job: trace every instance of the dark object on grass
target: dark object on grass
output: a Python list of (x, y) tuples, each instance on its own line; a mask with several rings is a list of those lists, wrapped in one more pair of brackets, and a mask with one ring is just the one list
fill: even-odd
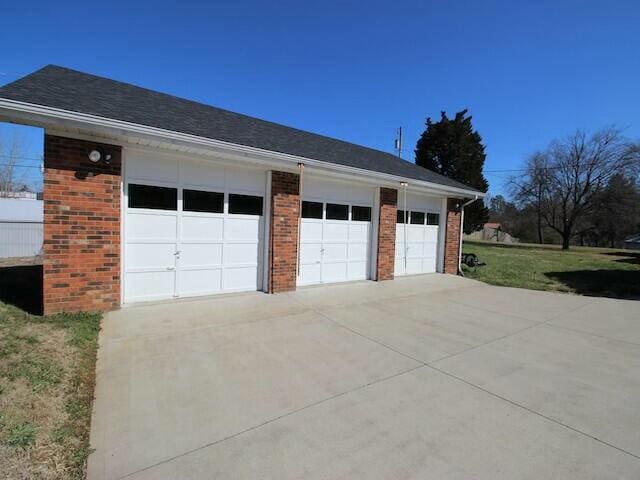
[(476, 254), (472, 253), (463, 253), (462, 259), (462, 263), (469, 267), (474, 268), (478, 266), (483, 266), (487, 264), (483, 262), (480, 262)]

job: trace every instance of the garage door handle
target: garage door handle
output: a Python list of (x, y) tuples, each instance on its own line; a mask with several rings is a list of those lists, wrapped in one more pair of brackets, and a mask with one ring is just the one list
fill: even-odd
[(167, 267), (167, 270), (171, 271), (175, 269), (175, 267)]

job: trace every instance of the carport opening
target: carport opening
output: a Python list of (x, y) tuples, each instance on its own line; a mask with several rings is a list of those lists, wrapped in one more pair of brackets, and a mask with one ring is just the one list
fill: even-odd
[(43, 277), (42, 264), (43, 230), (43, 206), (44, 130), (38, 127), (0, 122), (0, 301), (14, 305), (30, 313), (42, 314)]

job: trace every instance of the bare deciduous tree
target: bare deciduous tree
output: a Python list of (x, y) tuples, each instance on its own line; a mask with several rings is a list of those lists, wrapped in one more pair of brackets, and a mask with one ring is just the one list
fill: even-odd
[(24, 143), (22, 139), (19, 135), (14, 135), (9, 142), (0, 137), (0, 196), (8, 196), (13, 193), (18, 192), (24, 189), (26, 185), (26, 175), (20, 164), (24, 156)]
[(536, 214), (536, 225), (537, 239), (540, 244), (544, 243), (543, 228), (543, 215), (542, 210), (544, 198), (544, 193), (549, 180), (548, 175), (549, 166), (548, 157), (545, 152), (536, 152), (527, 159), (526, 166), (526, 176), (512, 179), (510, 183), (514, 199), (518, 202), (529, 206)]
[(569, 249), (570, 241), (578, 233), (576, 226), (589, 209), (595, 196), (607, 186), (612, 176), (617, 174), (628, 175), (632, 172), (636, 172), (640, 161), (640, 149), (625, 139), (620, 130), (612, 127), (601, 130), (590, 136), (580, 130), (566, 139), (553, 141), (546, 150), (532, 155), (527, 162), (525, 174), (512, 180), (515, 197), (521, 202), (535, 207), (538, 214), (539, 241), (542, 241), (542, 222), (561, 236), (563, 249)]

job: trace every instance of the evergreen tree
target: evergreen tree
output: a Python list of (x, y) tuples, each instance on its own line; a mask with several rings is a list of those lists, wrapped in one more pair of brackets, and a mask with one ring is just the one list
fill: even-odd
[[(415, 151), (415, 158), (416, 164), (463, 183), (484, 192), (488, 190), (488, 183), (482, 172), (486, 156), (481, 136), (473, 129), (470, 116), (466, 116), (467, 109), (455, 114), (454, 119), (449, 119), (443, 110), (440, 121), (434, 123), (429, 117), (426, 122), (426, 129), (418, 140)], [(487, 207), (479, 200), (465, 208), (464, 232), (470, 233), (481, 228), (488, 221), (489, 213)]]

